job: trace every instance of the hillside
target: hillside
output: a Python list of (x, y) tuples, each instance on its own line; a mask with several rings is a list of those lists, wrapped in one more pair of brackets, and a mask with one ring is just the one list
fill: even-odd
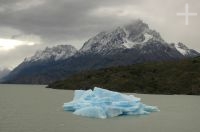
[(154, 94), (177, 94), (200, 95), (200, 57), (196, 57), (196, 58), (177, 61), (160, 62), (140, 64), (133, 65), (109, 68), (104, 69), (85, 72), (80, 73), (67, 78), (67, 79), (62, 81), (58, 81), (49, 85), (48, 87), (58, 89), (66, 89), (70, 90), (81, 89), (86, 89), (91, 88), (95, 86), (106, 88), (112, 90), (124, 92), (145, 93), (145, 94), (149, 93)]

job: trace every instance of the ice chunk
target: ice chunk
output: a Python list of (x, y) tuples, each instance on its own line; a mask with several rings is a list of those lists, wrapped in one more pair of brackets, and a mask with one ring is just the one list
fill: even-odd
[(105, 119), (107, 117), (105, 112), (102, 107), (94, 106), (88, 106), (90, 107), (85, 107), (77, 110), (73, 113), (76, 115), (77, 115), (89, 117), (100, 118)]
[(74, 95), (74, 97), (72, 101), (64, 104), (63, 106), (65, 111), (73, 111), (74, 114), (77, 115), (89, 117), (100, 118), (104, 119), (109, 117), (113, 117), (121, 115), (137, 115), (150, 114), (148, 113), (159, 111), (158, 107), (153, 106), (149, 106), (144, 104), (140, 102), (140, 98), (138, 98), (132, 95), (128, 95), (117, 92), (110, 91), (102, 88), (95, 87), (93, 91), (91, 90), (75, 90)]

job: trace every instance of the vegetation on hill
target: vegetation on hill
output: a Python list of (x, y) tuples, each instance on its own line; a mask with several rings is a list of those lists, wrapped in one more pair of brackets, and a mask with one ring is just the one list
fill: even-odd
[(200, 56), (195, 58), (176, 61), (160, 62), (140, 64), (125, 66), (108, 68), (99, 70), (84, 72), (71, 76), (64, 80), (53, 83), (48, 85), (48, 87), (58, 89), (66, 89), (70, 90), (83, 89), (87, 89), (92, 88), (96, 86), (116, 91), (125, 92), (143, 93), (148, 94), (179, 94), (196, 95), (200, 95)]

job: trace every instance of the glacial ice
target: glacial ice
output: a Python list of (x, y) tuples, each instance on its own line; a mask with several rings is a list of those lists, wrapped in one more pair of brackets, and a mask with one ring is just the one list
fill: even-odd
[(138, 98), (132, 95), (127, 95), (117, 92), (110, 91), (102, 88), (95, 87), (93, 91), (91, 90), (75, 90), (74, 97), (72, 101), (64, 104), (63, 106), (65, 111), (71, 111), (76, 115), (84, 116), (88, 117), (99, 118), (105, 119), (106, 118), (118, 116), (123, 115), (139, 115), (150, 114), (148, 113), (159, 111), (158, 107), (153, 106), (149, 106), (144, 104), (140, 102), (140, 98)]

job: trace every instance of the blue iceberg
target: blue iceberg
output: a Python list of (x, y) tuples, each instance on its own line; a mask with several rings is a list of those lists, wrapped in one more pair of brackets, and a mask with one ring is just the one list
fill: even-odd
[(140, 98), (138, 98), (132, 95), (127, 95), (117, 92), (110, 91), (102, 88), (95, 87), (94, 90), (75, 90), (74, 97), (72, 101), (64, 104), (63, 106), (65, 111), (71, 111), (76, 115), (84, 116), (89, 117), (99, 118), (106, 119), (104, 118), (114, 117), (122, 115), (145, 115), (150, 113), (153, 112), (159, 111), (158, 107), (153, 106), (149, 106), (144, 104), (140, 102)]

